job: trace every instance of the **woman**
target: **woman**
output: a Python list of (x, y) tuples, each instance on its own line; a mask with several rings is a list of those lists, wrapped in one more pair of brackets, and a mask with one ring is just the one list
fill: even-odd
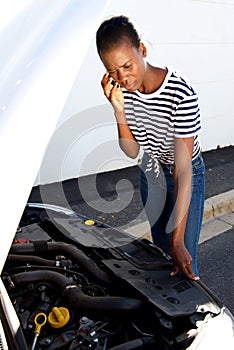
[(146, 61), (147, 51), (132, 23), (124, 16), (115, 16), (103, 22), (96, 33), (96, 42), (99, 55), (107, 71), (102, 80), (102, 87), (105, 95), (113, 107), (118, 129), (120, 146), (126, 155), (132, 158), (136, 158), (141, 146), (144, 151), (140, 179), (141, 196), (151, 227), (153, 242), (172, 257), (174, 265), (172, 276), (176, 275), (180, 269), (189, 279), (198, 280), (197, 250), (203, 214), (204, 202), (204, 167), (198, 133), (201, 127), (197, 95), (192, 87), (181, 74), (168, 67), (156, 67)]

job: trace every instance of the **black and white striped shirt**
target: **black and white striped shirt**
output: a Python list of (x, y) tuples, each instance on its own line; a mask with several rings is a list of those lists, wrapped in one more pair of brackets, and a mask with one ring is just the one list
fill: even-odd
[(161, 87), (155, 92), (150, 94), (143, 94), (138, 91), (130, 92), (123, 88), (126, 119), (131, 130), (135, 138), (146, 153), (147, 153), (151, 160), (150, 168), (159, 168), (153, 163), (174, 164), (174, 142), (175, 138), (184, 138), (194, 136), (194, 147), (192, 159), (195, 159), (201, 151), (201, 147), (198, 137), (198, 132), (201, 128), (200, 112), (197, 95), (189, 82), (180, 74), (171, 68), (167, 68), (168, 72)]

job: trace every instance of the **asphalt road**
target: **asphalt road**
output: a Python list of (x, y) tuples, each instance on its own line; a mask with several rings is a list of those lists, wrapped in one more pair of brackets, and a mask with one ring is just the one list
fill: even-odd
[(224, 303), (232, 313), (234, 316), (234, 298), (233, 294), (234, 278), (233, 260), (234, 256), (234, 228), (217, 236), (199, 245), (198, 256), (200, 275), (201, 281)]

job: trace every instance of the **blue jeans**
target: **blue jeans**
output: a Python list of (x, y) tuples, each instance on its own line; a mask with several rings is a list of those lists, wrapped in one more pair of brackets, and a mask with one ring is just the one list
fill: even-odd
[[(144, 155), (140, 172), (140, 191), (143, 205), (151, 227), (151, 231), (153, 242), (170, 256), (170, 241), (173, 229), (173, 219), (172, 214), (174, 206), (174, 188), (173, 165), (160, 167), (160, 173), (158, 177), (156, 177), (154, 171), (146, 172), (141, 168), (144, 168), (144, 163), (147, 162), (148, 156)], [(191, 255), (193, 262), (193, 272), (198, 275), (197, 251), (204, 209), (204, 201), (205, 185), (204, 181), (205, 175), (205, 165), (201, 154), (196, 159), (192, 161), (192, 191), (184, 239), (185, 245)]]

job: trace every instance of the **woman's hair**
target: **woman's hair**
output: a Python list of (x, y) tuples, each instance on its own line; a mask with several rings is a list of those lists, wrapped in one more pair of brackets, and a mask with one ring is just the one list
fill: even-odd
[(120, 16), (115, 16), (110, 18), (106, 20), (102, 23), (97, 31), (96, 36), (96, 42), (97, 50), (100, 56), (100, 52), (108, 51), (115, 46), (119, 45), (122, 42), (127, 40), (133, 47), (139, 48), (140, 42), (140, 38), (134, 26), (130, 21), (128, 17), (122, 15)]

